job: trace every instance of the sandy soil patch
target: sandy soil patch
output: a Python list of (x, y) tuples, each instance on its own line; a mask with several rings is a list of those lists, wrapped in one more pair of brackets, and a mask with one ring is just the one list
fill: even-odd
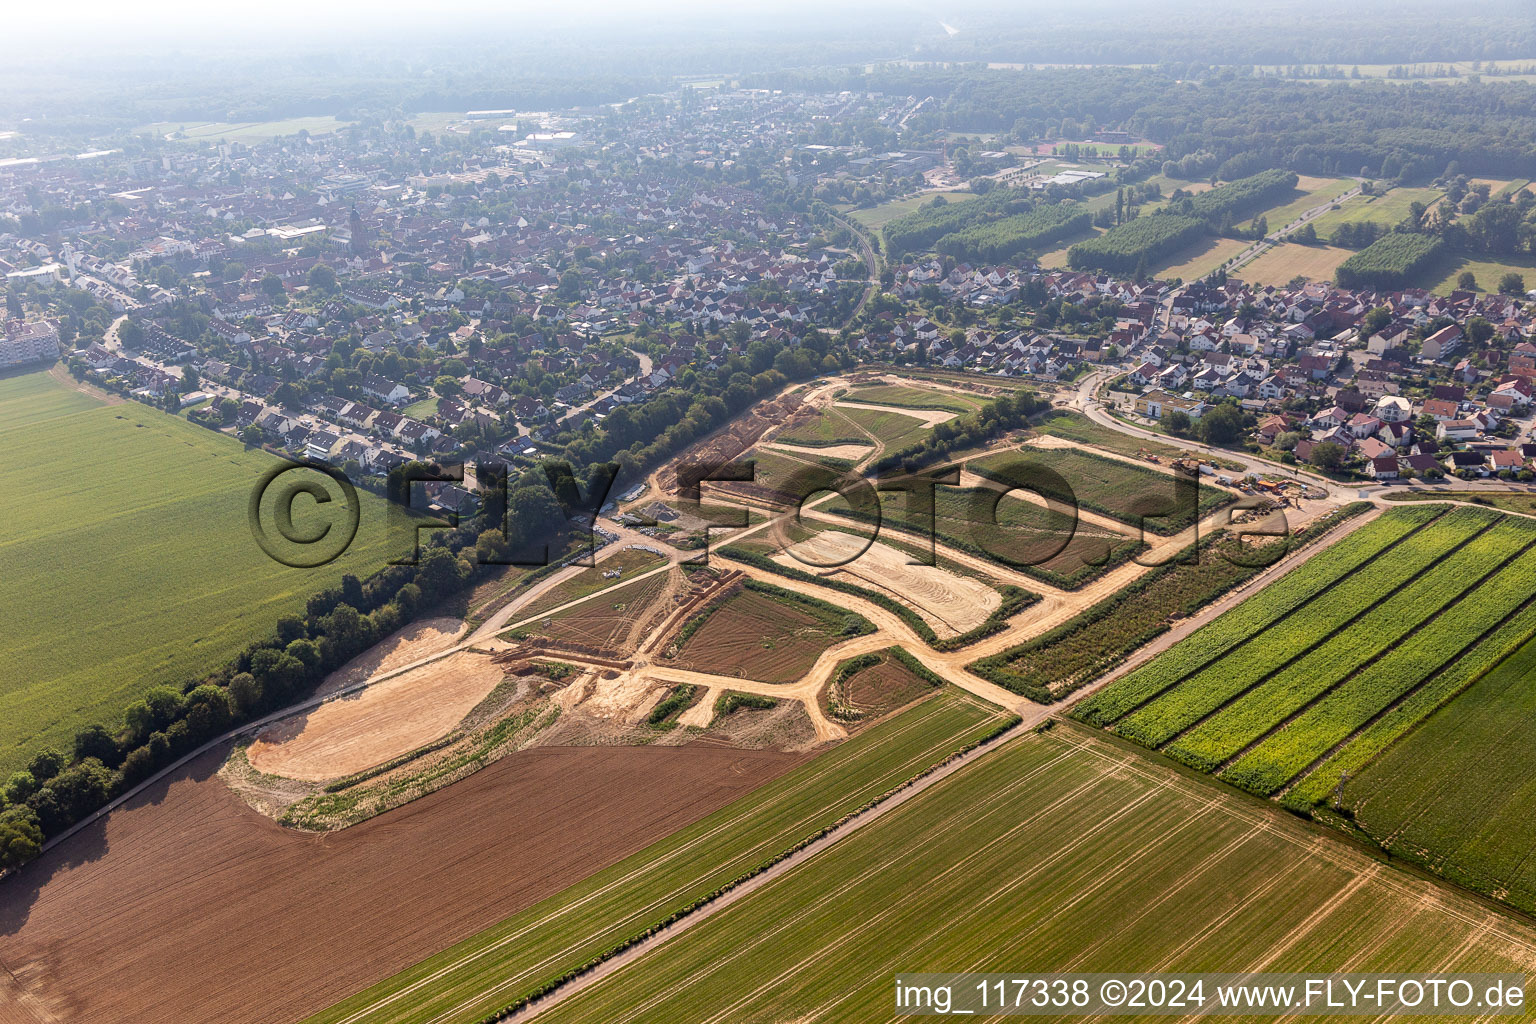
[(308, 781), (320, 781), (354, 773), (406, 753), (451, 731), (503, 678), (503, 671), (486, 656), (464, 651), (382, 682), (356, 695), (327, 703), (306, 714), (279, 723), (260, 733), (247, 752), (252, 766), (261, 772)]
[(862, 444), (847, 444), (817, 447), (774, 442), (763, 445), (764, 447), (813, 458), (825, 457), (857, 461), (870, 454), (871, 446)]
[(862, 403), (844, 400), (834, 403), (840, 407), (880, 411), (902, 415), (922, 422), (924, 426), (930, 427), (956, 418), (959, 414), (952, 411), (920, 409), (916, 408)]
[(389, 672), (452, 647), (463, 628), (463, 622), (455, 617), (447, 616), (417, 621), (391, 635), (330, 674), (316, 691), (316, 695), (329, 694), (366, 680), (376, 675)]
[[(1001, 603), (1001, 595), (981, 581), (953, 573), (936, 566), (910, 565), (908, 553), (876, 541), (860, 554), (868, 539), (840, 531), (824, 531), (792, 546), (791, 551), (773, 557), (779, 564), (824, 575), (830, 575), (886, 592), (915, 610), (941, 634), (963, 633), (981, 624)], [(841, 563), (837, 570), (819, 569), (814, 566)]]
[(0, 978), (9, 970), (40, 1007), (66, 1024), (289, 1024), (396, 973), (675, 832), (802, 762), (803, 758), (772, 751), (743, 751), (696, 743), (688, 746), (548, 748), (518, 752), (445, 789), (339, 833), (311, 837), (284, 828), (256, 813), (214, 775), (228, 751), (211, 753), (5, 881), (0, 898)]

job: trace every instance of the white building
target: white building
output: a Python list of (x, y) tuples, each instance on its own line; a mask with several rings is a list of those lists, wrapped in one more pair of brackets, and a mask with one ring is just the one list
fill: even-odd
[(49, 361), (58, 359), (58, 332), (54, 326), (44, 321), (25, 322), (11, 319), (6, 325), (5, 334), (0, 340), (0, 370), (32, 362)]

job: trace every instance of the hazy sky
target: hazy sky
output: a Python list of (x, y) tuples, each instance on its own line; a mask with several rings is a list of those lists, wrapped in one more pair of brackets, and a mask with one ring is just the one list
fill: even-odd
[(601, 30), (625, 23), (719, 23), (726, 26), (738, 18), (760, 19), (767, 15), (779, 20), (898, 9), (927, 11), (939, 6), (920, 2), (861, 0), (575, 0), (533, 3), (525, 0), (461, 0), (444, 6), (415, 0), (274, 0), (255, 5), (214, 4), (203, 0), (141, 0), (127, 5), (119, 0), (77, 0), (69, 5), (67, 21), (61, 21), (58, 9), (45, 4), (15, 4), (5, 17), (8, 29), (55, 32), (62, 39), (77, 32), (124, 32), (142, 37), (196, 35), (235, 28), (302, 35), (319, 27), (425, 25), (448, 31), (460, 29), (472, 35), (479, 26), (533, 30), (557, 27), (561, 30), (584, 27)]

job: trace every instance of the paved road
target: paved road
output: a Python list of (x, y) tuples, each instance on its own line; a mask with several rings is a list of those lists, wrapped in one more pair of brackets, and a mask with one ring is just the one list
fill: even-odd
[(1358, 184), (1346, 192), (1304, 212), (1301, 216), (1256, 242), (1228, 263), (1228, 273), (1234, 273), (1264, 252), (1283, 241), (1287, 236), (1307, 223), (1331, 211), (1333, 206), (1360, 194), (1362, 186)]

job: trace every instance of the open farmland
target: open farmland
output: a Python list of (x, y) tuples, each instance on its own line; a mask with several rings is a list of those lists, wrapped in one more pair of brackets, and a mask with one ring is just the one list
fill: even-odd
[(1536, 257), (1513, 255), (1498, 258), (1458, 251), (1443, 251), (1435, 261), (1423, 270), (1413, 283), (1439, 294), (1447, 294), (1460, 288), (1459, 277), (1463, 272), (1471, 272), (1475, 277), (1479, 290), (1490, 293), (1496, 293), (1503, 277), (1510, 272), (1521, 275), (1528, 289), (1536, 286)]
[(1131, 965), (1163, 971), (1334, 971), (1388, 972), (1407, 968), (1525, 972), (1536, 959), (1536, 936), (1528, 926), (1426, 881), (1393, 872), (1361, 853), (1335, 846), (1271, 809), (1256, 807), (1068, 728), (1016, 741), (973, 763), (854, 835), (540, 1014), (552, 1024), (695, 1021), (892, 1020), (891, 976), (905, 971), (976, 971), (1112, 971)]
[(1430, 207), (1444, 196), (1438, 188), (1394, 188), (1379, 196), (1357, 196), (1338, 204), (1340, 208), (1325, 213), (1312, 222), (1320, 238), (1327, 239), (1342, 224), (1374, 223), (1388, 230), (1399, 223), (1409, 214), (1411, 205), (1416, 201)]
[(633, 649), (645, 635), (644, 626), (660, 608), (659, 599), (669, 589), (671, 574), (663, 572), (614, 587), (593, 598), (515, 631), (522, 636), (545, 639), (558, 644), (564, 642), (610, 655), (624, 654)]
[(1348, 178), (1324, 178), (1301, 175), (1289, 197), (1282, 197), (1272, 206), (1258, 214), (1264, 216), (1271, 231), (1277, 231), (1286, 227), (1308, 211), (1337, 198), (1356, 186), (1356, 181)]
[(745, 588), (711, 606), (681, 628), (674, 665), (688, 670), (749, 678), (766, 683), (791, 683), (803, 677), (827, 647), (869, 625), (856, 615), (842, 614), (829, 607), (820, 607), (783, 591), (770, 593), (770, 588)]
[(1270, 286), (1283, 287), (1297, 277), (1320, 282), (1332, 281), (1338, 266), (1353, 254), (1352, 250), (1328, 245), (1304, 245), (1292, 242), (1282, 242), (1243, 266), (1234, 276), (1256, 287)]
[[(1526, 911), (1536, 910), (1536, 864), (1530, 857), (1536, 811), (1529, 723), (1536, 714), (1536, 641), (1528, 641), (1415, 730), (1345, 783), (1342, 802), (1358, 827), (1394, 853), (1480, 891), (1491, 892)], [(1528, 636), (1536, 622), (1524, 623)], [(1465, 685), (1465, 675), (1452, 680)]]
[(1171, 536), (1191, 526), (1198, 519), (1235, 500), (1228, 490), (1187, 481), (1188, 492), (1181, 490), (1179, 477), (1135, 464), (1069, 448), (1061, 448), (1043, 452), (1009, 451), (968, 461), (967, 468), (980, 475), (1005, 485), (1024, 478), (1008, 472), (1010, 467), (1028, 465), (1046, 469), (1059, 475), (1071, 489), (1071, 495), (1060, 495), (1080, 508), (1097, 512), (1134, 527), (1142, 527), (1157, 535)]
[(1481, 509), (1416, 506), (1388, 512), (1162, 655), (1084, 702), (1074, 714), (1259, 795), (1279, 797), (1302, 812), (1324, 803), (1347, 772), (1351, 777), (1447, 699), (1536, 632), (1536, 610), (1530, 597), (1536, 585), (1536, 522)]
[[(1176, 559), (1159, 567), (1052, 630), (969, 666), (979, 675), (1040, 703), (1049, 703), (1067, 695), (1113, 668), (1141, 647), (1169, 629), (1177, 619), (1184, 618), (1257, 575), (1283, 553), (1333, 527), (1338, 515), (1291, 536), (1249, 547), (1233, 539), (1221, 537), (1202, 543), (1197, 557)], [(1364, 503), (1348, 508), (1349, 515), (1365, 511)]]
[(873, 726), (746, 797), (624, 861), (314, 1016), (307, 1024), (409, 1024), (473, 1022), (516, 1001), (555, 978), (656, 925), (708, 893), (774, 860), (835, 822), (1002, 727), (1010, 720), (998, 709), (948, 687), (920, 703)]
[[(224, 752), (215, 752), (172, 776), (10, 879), (0, 909), (0, 977), (17, 981), (53, 1020), (100, 1024), (278, 1022), (296, 1021), (544, 901), (599, 871), (583, 903), (572, 909), (567, 931), (537, 936), (550, 953), (581, 937), (623, 934), (625, 913), (647, 914), (653, 900), (676, 893), (686, 903), (699, 880), (740, 872), (733, 855), (756, 863), (777, 833), (815, 816), (836, 799), (860, 799), (836, 788), (807, 793), (805, 773), (794, 754), (696, 746), (550, 748), (518, 752), (451, 786), (348, 830), (321, 837), (285, 829), (250, 808), (214, 774)], [(856, 761), (852, 778), (880, 786), (880, 771), (911, 773), (894, 749), (859, 748), (874, 759)], [(981, 714), (930, 722), (934, 759)], [(762, 832), (731, 827), (744, 819), (718, 810), (742, 799), (771, 818)], [(641, 853), (657, 842), (676, 843), (681, 828), (699, 861)], [(919, 761), (922, 741), (915, 735), (904, 753)], [(846, 773), (835, 780), (857, 790)]]
[(326, 135), (350, 126), (352, 122), (342, 121), (330, 116), (299, 117), (263, 122), (163, 122), (146, 126), (140, 130), (162, 137), (169, 137), (174, 133), (177, 140), (258, 143), (306, 131), (311, 135)]
[[(897, 199), (868, 208), (851, 210), (845, 215), (873, 232), (879, 232), (887, 223), (909, 214), (930, 203), (937, 197), (938, 193), (919, 193), (918, 195)], [(963, 203), (977, 198), (974, 193), (962, 191), (946, 191), (941, 194), (948, 204)]]
[[(316, 569), (291, 569), (265, 556), (253, 539), (246, 508), (252, 489), (277, 459), (135, 402), (108, 406), (64, 387), (43, 372), (0, 379), (0, 442), (28, 455), (0, 466), (5, 537), (0, 542), (0, 657), (7, 667), (0, 688), (0, 777), (8, 777), (29, 754), (46, 745), (68, 750), (77, 727), (96, 722), (114, 726), (119, 711), (154, 683), (182, 681), (213, 668), (270, 631), (280, 616), (302, 610), (309, 594), (337, 583), (346, 572), (366, 577), (391, 557), (383, 501), (363, 491), (360, 530), (352, 547), (332, 564)], [(295, 502), (296, 523), (305, 530), (312, 512)]]
[(1193, 281), (1201, 279), (1215, 272), (1224, 264), (1245, 250), (1251, 243), (1245, 240), (1212, 236), (1199, 237), (1192, 242), (1153, 261), (1149, 271), (1160, 278)]

